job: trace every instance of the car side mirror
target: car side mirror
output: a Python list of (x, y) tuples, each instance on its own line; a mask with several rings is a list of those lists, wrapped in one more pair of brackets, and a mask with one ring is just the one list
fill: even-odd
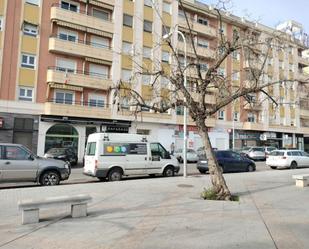
[(28, 157), (28, 161), (29, 160), (33, 161), (34, 160), (34, 156), (30, 154)]

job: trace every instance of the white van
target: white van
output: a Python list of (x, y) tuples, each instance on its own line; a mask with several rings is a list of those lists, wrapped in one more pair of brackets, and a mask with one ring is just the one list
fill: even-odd
[(178, 173), (180, 168), (177, 159), (168, 152), (160, 143), (148, 141), (147, 136), (134, 134), (106, 133), (96, 133), (89, 135), (86, 148), (84, 167), (84, 174), (95, 177), (101, 180), (105, 180), (106, 178), (110, 181), (114, 181), (121, 180), (122, 176), (137, 175), (150, 175), (163, 174), (163, 176), (174, 176), (175, 173)]

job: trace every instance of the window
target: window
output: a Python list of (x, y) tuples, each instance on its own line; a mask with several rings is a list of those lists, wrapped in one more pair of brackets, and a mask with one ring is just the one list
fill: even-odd
[(144, 4), (145, 6), (152, 7), (152, 0), (144, 0)]
[(207, 63), (204, 63), (200, 64), (200, 67), (202, 71), (207, 71), (208, 69), (208, 64)]
[(162, 51), (162, 62), (166, 62), (169, 63), (170, 61), (170, 53), (166, 51)]
[(63, 29), (59, 29), (58, 34), (59, 39), (65, 40), (67, 41), (76, 42), (78, 40), (78, 36), (77, 32), (71, 31), (72, 30)]
[(127, 97), (122, 97), (119, 102), (121, 109), (129, 109), (129, 98)]
[(255, 115), (252, 113), (248, 113), (248, 114), (247, 118), (248, 122), (255, 122)]
[(96, 149), (96, 142), (89, 142), (87, 145), (86, 155), (91, 156), (95, 155)]
[(122, 44), (122, 52), (125, 54), (132, 54), (133, 50), (132, 43), (123, 41)]
[(103, 11), (104, 10), (93, 9), (93, 11), (92, 15), (97, 18), (104, 20), (108, 20), (107, 21), (110, 19), (109, 16), (109, 12)]
[(273, 58), (268, 58), (268, 65), (270, 65), (270, 67), (273, 63)]
[(123, 16), (123, 24), (124, 26), (133, 27), (133, 17), (129, 15), (125, 14)]
[(23, 28), (23, 34), (26, 35), (32, 36), (36, 37), (38, 33), (38, 27), (37, 25), (27, 24), (29, 23), (24, 23)]
[(56, 103), (67, 104), (71, 104), (72, 106), (73, 102), (74, 94), (70, 92), (64, 92), (56, 91), (55, 94), (55, 101)]
[(22, 54), (22, 58), (21, 67), (29, 68), (34, 69), (35, 67), (35, 58), (37, 58), (33, 55), (26, 54)]
[(162, 37), (167, 34), (170, 34), (170, 27), (166, 26), (167, 25), (162, 25)]
[(33, 95), (33, 88), (24, 87), (20, 87), (19, 90), (19, 98), (17, 99), (24, 101), (32, 101)]
[(289, 71), (294, 72), (294, 65), (293, 64), (289, 64)]
[(101, 37), (92, 35), (91, 38), (91, 46), (101, 48), (109, 48), (110, 46), (110, 41), (109, 39), (105, 37)]
[(5, 146), (5, 156), (6, 160), (29, 160), (30, 155), (27, 151), (20, 147), (16, 146)]
[(209, 47), (209, 43), (208, 40), (204, 39), (205, 38), (198, 37), (197, 42), (198, 46), (202, 47), (207, 48)]
[(132, 71), (127, 69), (122, 69), (121, 74), (121, 80), (124, 81), (130, 81), (132, 76)]
[(235, 60), (239, 61), (240, 59), (240, 55), (238, 51), (233, 51), (232, 56), (233, 60)]
[(152, 57), (152, 48), (148, 47), (143, 47), (143, 56), (144, 58), (148, 58), (151, 59)]
[(26, 0), (26, 4), (27, 3), (35, 5), (39, 5), (40, 0)]
[(220, 120), (224, 120), (225, 118), (225, 111), (221, 110), (218, 112), (218, 119)]
[(89, 75), (96, 77), (98, 77), (104, 79), (108, 79), (109, 71), (109, 67), (107, 66), (95, 64), (89, 64)]
[(61, 71), (67, 73), (75, 73), (76, 65), (76, 61), (72, 60), (65, 59), (59, 58), (57, 58), (56, 61), (56, 69), (57, 71)]
[(225, 77), (225, 69), (223, 68), (219, 68), (218, 71), (219, 76), (221, 76)]
[(171, 4), (166, 2), (163, 2), (163, 12), (165, 12), (171, 14)]
[(79, 5), (75, 4), (69, 2), (63, 1), (62, 0), (60, 5), (62, 9), (64, 9), (74, 12), (78, 12), (78, 6)]
[(164, 86), (168, 86), (169, 82), (170, 82), (168, 78), (167, 77), (163, 77), (162, 75), (161, 80), (161, 85)]
[(207, 19), (202, 17), (198, 17), (198, 18), (197, 22), (203, 25), (208, 26), (208, 20)]
[(0, 31), (4, 30), (3, 29), (3, 16), (0, 16)]
[(15, 118), (14, 121), (14, 130), (23, 131), (33, 131), (33, 126), (34, 120), (30, 118)]
[(147, 32), (152, 32), (152, 22), (150, 21), (144, 20), (144, 31)]
[(233, 71), (232, 78), (233, 81), (238, 81), (239, 79), (240, 73), (237, 71)]
[(234, 121), (239, 121), (239, 113), (238, 112), (234, 112)]
[(151, 75), (142, 75), (142, 83), (145, 85), (149, 85), (151, 82)]
[(89, 94), (89, 100), (88, 102), (89, 106), (96, 107), (104, 107), (105, 105), (105, 97), (102, 95), (95, 94), (91, 94), (90, 96)]

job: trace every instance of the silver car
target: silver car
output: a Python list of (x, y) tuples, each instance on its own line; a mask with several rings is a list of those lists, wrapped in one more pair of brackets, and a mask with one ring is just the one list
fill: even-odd
[(266, 156), (265, 149), (264, 147), (252, 147), (247, 151), (246, 152), (247, 157), (253, 160), (266, 160)]
[[(199, 159), (198, 154), (192, 149), (187, 149), (187, 162), (197, 162)], [(183, 163), (183, 150), (181, 149), (179, 149), (175, 151), (174, 155), (180, 163)]]
[(62, 181), (68, 179), (70, 174), (70, 164), (59, 160), (49, 159), (42, 158), (35, 155), (32, 152), (22, 145), (18, 144), (6, 144), (0, 143), (0, 182), (37, 182), (43, 185), (58, 185)]

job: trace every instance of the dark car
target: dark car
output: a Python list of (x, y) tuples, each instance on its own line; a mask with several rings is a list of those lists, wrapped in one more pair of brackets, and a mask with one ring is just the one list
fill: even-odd
[[(247, 171), (251, 172), (256, 170), (256, 166), (254, 162), (238, 153), (228, 150), (219, 150), (214, 152), (217, 160), (220, 167), (221, 165), (223, 172), (238, 172)], [(200, 159), (197, 164), (197, 169), (202, 173), (206, 173), (208, 170), (208, 160), (205, 158), (200, 158)]]
[(77, 156), (73, 151), (72, 149), (68, 148), (51, 148), (45, 153), (44, 157), (47, 158), (51, 158), (60, 160), (70, 162), (71, 165), (76, 165), (78, 160)]

